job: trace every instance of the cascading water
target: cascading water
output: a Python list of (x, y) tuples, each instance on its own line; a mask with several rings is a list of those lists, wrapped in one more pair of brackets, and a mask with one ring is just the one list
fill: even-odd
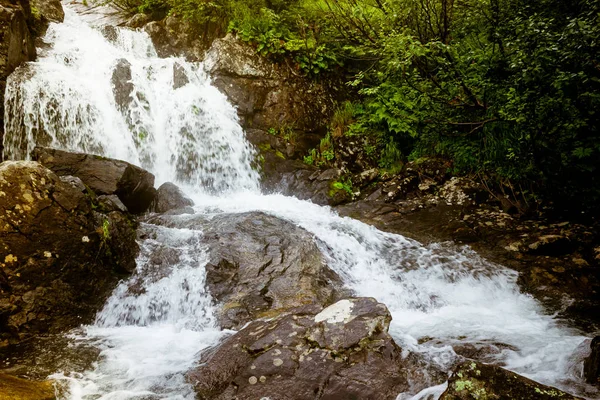
[[(127, 30), (90, 27), (67, 7), (65, 23), (51, 26), (45, 39), (50, 46), (41, 52), (40, 60), (13, 73), (7, 84), (5, 149), (10, 158), (25, 158), (35, 144), (100, 154), (137, 163), (157, 174), (158, 181), (177, 181), (196, 202), (196, 212), (208, 215), (260, 210), (294, 222), (314, 235), (329, 264), (358, 296), (373, 296), (388, 306), (393, 316), (391, 333), (405, 352), (419, 353), (428, 362), (447, 370), (457, 358), (452, 346), (465, 345), (493, 346), (498, 350), (491, 361), (542, 382), (582, 393), (577, 361), (573, 356), (585, 337), (565, 327), (545, 313), (536, 301), (518, 291), (515, 272), (484, 261), (471, 251), (446, 245), (425, 246), (401, 236), (385, 233), (357, 221), (339, 217), (328, 208), (280, 195), (264, 195), (259, 192), (258, 175), (252, 168), (253, 151), (244, 138), (233, 108), (211, 84), (201, 67), (176, 58), (158, 59), (146, 34)], [(197, 359), (196, 353), (218, 341), (222, 334), (215, 326), (211, 297), (204, 288), (204, 266), (207, 260), (201, 231), (145, 225), (136, 274), (117, 288), (93, 324), (75, 339), (96, 345), (102, 352), (90, 371), (64, 371), (53, 376), (68, 383), (67, 399), (193, 399), (193, 393), (183, 376)], [(416, 385), (409, 393), (399, 394), (401, 399), (420, 398), (441, 393), (442, 387), (426, 388)]]

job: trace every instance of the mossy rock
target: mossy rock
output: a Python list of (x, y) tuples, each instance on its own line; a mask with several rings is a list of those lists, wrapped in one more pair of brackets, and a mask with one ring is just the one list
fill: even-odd
[(56, 399), (54, 386), (52, 381), (31, 381), (15, 377), (10, 375), (0, 374), (0, 400), (52, 400)]
[(458, 366), (449, 380), (448, 389), (441, 395), (440, 400), (499, 400), (503, 399), (522, 400), (544, 400), (561, 399), (565, 400), (580, 399), (553, 387), (546, 386), (504, 369), (496, 366), (479, 363), (472, 361), (468, 361)]

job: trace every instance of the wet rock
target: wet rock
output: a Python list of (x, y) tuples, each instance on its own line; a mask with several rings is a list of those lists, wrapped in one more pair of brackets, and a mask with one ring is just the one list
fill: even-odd
[(324, 132), (333, 109), (333, 99), (324, 86), (294, 74), (286, 64), (276, 65), (259, 56), (253, 48), (230, 34), (223, 38), (215, 40), (205, 56), (205, 68), (213, 77), (213, 84), (227, 95), (230, 101), (236, 106), (243, 125), (246, 129), (258, 129), (266, 131), (291, 125), (300, 137), (306, 132)]
[(174, 63), (173, 68), (173, 88), (176, 89), (180, 88), (188, 84), (189, 83), (189, 79), (186, 74), (185, 69), (178, 63)]
[(115, 66), (111, 80), (114, 98), (117, 106), (121, 112), (127, 110), (132, 100), (133, 100), (132, 95), (134, 89), (134, 85), (131, 81), (132, 77), (131, 70), (131, 64), (125, 59), (119, 59)]
[(535, 242), (532, 243), (527, 246), (529, 251), (535, 254), (552, 255), (558, 255), (565, 254), (572, 251), (572, 246), (568, 237), (558, 234), (550, 234), (548, 235), (543, 235), (538, 237)]
[(449, 379), (448, 388), (441, 396), (440, 400), (498, 399), (540, 400), (563, 399), (579, 399), (557, 389), (543, 385), (496, 366), (469, 361), (459, 365)]
[(60, 176), (76, 176), (97, 195), (109, 195), (116, 194), (129, 211), (135, 214), (143, 213), (148, 209), (156, 193), (154, 186), (154, 175), (138, 167), (126, 162), (88, 154), (67, 152), (49, 148), (35, 147), (32, 157)]
[(136, 14), (127, 21), (125, 25), (130, 28), (137, 29), (137, 28), (141, 28), (145, 25), (151, 22), (151, 16), (147, 14), (141, 13), (137, 13), (139, 14)]
[(188, 374), (188, 379), (194, 386), (199, 399), (257, 399), (266, 397), (276, 399), (353, 399), (392, 400), (408, 388), (406, 374), (402, 367), (401, 350), (387, 333), (391, 316), (385, 306), (370, 298), (344, 299), (323, 310), (312, 307), (268, 320), (254, 321), (238, 332), (225, 340), (221, 345), (211, 351), (204, 353), (198, 366)]
[(590, 346), (591, 350), (591, 354), (585, 359), (584, 364), (584, 376), (587, 383), (600, 387), (600, 336), (596, 336), (592, 341)]
[(39, 18), (43, 20), (47, 23), (51, 22), (58, 23), (63, 23), (65, 14), (60, 0), (32, 0), (30, 1), (33, 17)]
[(208, 244), (210, 260), (206, 267), (206, 284), (214, 299), (221, 304), (218, 318), (223, 328), (238, 328), (260, 316), (271, 315), (294, 308), (312, 304), (321, 306), (329, 304), (338, 296), (339, 279), (335, 273), (328, 268), (312, 236), (304, 230), (279, 218), (258, 212), (239, 214), (222, 214), (208, 220), (201, 215), (186, 218), (163, 216), (153, 218), (148, 222), (191, 229), (201, 229), (204, 233), (204, 241)]
[(143, 29), (150, 37), (153, 43), (157, 53), (159, 57), (168, 57), (174, 55), (174, 51), (169, 41), (168, 37), (168, 33), (164, 26), (161, 22), (156, 21), (152, 21), (145, 25)]
[(268, 151), (261, 153), (263, 158), (261, 178), (261, 186), (265, 192), (273, 192), (296, 197), (302, 200), (309, 200), (316, 204), (333, 206), (341, 204), (352, 199), (347, 191), (334, 186), (338, 181), (340, 174), (339, 170), (333, 169), (322, 171), (314, 167), (309, 166), (298, 160), (289, 160), (283, 159), (275, 153)]
[(14, 376), (4, 374), (0, 374), (0, 400), (54, 400), (56, 397), (53, 383), (50, 381), (37, 382), (18, 378)]
[(97, 198), (97, 201), (101, 209), (106, 212), (119, 211), (125, 213), (129, 212), (128, 211), (125, 205), (121, 201), (118, 196), (114, 195), (102, 195)]
[(0, 282), (0, 346), (17, 342), (33, 334), (49, 332), (61, 332), (89, 321), (101, 306), (120, 278), (122, 272), (129, 271), (135, 263), (138, 248), (135, 239), (135, 222), (119, 211), (103, 214), (93, 209), (99, 209), (91, 192), (82, 192), (81, 187), (62, 180), (54, 173), (36, 162), (11, 162), (0, 163)]
[[(143, 29), (150, 37), (156, 49), (157, 53), (160, 57), (183, 56), (190, 61), (199, 61), (203, 59), (204, 53), (209, 43), (203, 37), (200, 27), (190, 21), (174, 16), (169, 16), (163, 21), (156, 21), (150, 22), (144, 25)], [(137, 17), (140, 20), (130, 21), (133, 25), (142, 23), (141, 17)]]
[(2, 0), (0, 2), (0, 163), (3, 159), (4, 110), (4, 96), (6, 84), (6, 78), (23, 62), (34, 60), (36, 55), (34, 40), (31, 30), (27, 22), (31, 16), (30, 6), (27, 0), (16, 1)]
[(156, 196), (151, 206), (150, 211), (158, 213), (163, 213), (172, 210), (182, 209), (194, 205), (194, 202), (190, 199), (173, 183), (167, 182), (160, 186), (157, 191)]

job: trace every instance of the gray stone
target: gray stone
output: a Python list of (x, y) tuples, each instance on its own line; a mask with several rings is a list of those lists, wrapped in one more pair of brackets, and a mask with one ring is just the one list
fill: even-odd
[(97, 195), (109, 195), (116, 194), (129, 211), (136, 214), (145, 212), (149, 207), (156, 193), (154, 186), (154, 175), (138, 167), (126, 162), (88, 154), (68, 152), (49, 148), (35, 147), (32, 157), (60, 176), (76, 176)]
[(114, 98), (118, 108), (123, 112), (128, 108), (132, 100), (132, 94), (134, 89), (134, 85), (131, 81), (132, 77), (131, 68), (131, 64), (125, 59), (119, 59), (114, 69), (111, 79), (111, 83), (112, 85)]
[(222, 214), (208, 220), (203, 214), (184, 218), (164, 215), (150, 218), (148, 222), (173, 227), (202, 230), (209, 249), (209, 262), (206, 267), (206, 284), (214, 299), (220, 304), (219, 320), (223, 328), (238, 328), (260, 316), (271, 315), (307, 305), (328, 305), (339, 296), (340, 281), (338, 276), (328, 268), (313, 238), (309, 233), (287, 221), (259, 212), (251, 212), (240, 214)]
[(194, 386), (199, 399), (258, 399), (266, 397), (277, 399), (352, 399), (393, 400), (400, 393), (408, 389), (407, 375), (403, 368), (401, 350), (387, 333), (391, 316), (385, 306), (370, 298), (344, 299), (323, 310), (311, 305), (271, 319), (254, 321), (240, 331), (226, 339), (220, 346), (202, 355), (199, 365), (188, 374), (188, 379)]
[(157, 192), (154, 200), (151, 206), (150, 211), (158, 213), (164, 213), (171, 210), (183, 209), (194, 205), (194, 202), (190, 199), (174, 184), (170, 182), (167, 182), (160, 186)]

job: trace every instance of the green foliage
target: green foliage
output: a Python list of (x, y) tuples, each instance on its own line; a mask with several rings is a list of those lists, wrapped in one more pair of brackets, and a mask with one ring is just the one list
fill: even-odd
[(41, 16), (41, 14), (40, 10), (36, 7), (32, 5), (30, 8), (31, 8), (31, 13), (34, 19), (39, 20), (40, 20)]
[(331, 135), (329, 132), (320, 142), (317, 148), (311, 150), (308, 155), (304, 157), (304, 162), (309, 165), (314, 165), (318, 167), (322, 167), (330, 164), (335, 158), (335, 153)]
[(110, 227), (110, 223), (108, 219), (104, 219), (101, 229), (101, 238), (103, 243), (106, 243), (110, 238), (110, 233), (109, 229)]
[[(379, 164), (386, 169), (404, 154), (411, 158), (430, 155), (444, 156), (452, 160), (456, 172), (475, 172), (504, 181), (522, 183), (547, 193), (556, 200), (580, 199), (583, 193), (591, 205), (600, 197), (598, 170), (600, 159), (600, 137), (597, 111), (600, 105), (600, 41), (600, 3), (590, 0), (582, 0), (566, 3), (556, 0), (525, 3), (515, 0), (468, 1), (460, 3), (448, 1), (406, 0), (391, 3), (405, 5), (401, 14), (384, 20), (378, 15), (368, 21), (373, 30), (355, 28), (352, 34), (357, 40), (353, 51), (366, 59), (378, 54), (368, 68), (359, 68), (350, 83), (362, 96), (364, 111), (356, 123), (365, 132), (377, 132), (383, 145)], [(442, 21), (435, 26), (424, 23), (428, 20)], [(352, 25), (344, 24), (344, 30), (352, 30)], [(424, 3), (437, 6), (426, 9)]]
[(337, 181), (332, 182), (330, 186), (331, 190), (330, 188), (329, 196), (332, 197), (335, 193), (339, 191), (343, 191), (347, 193), (350, 197), (351, 198), (354, 196), (352, 183), (349, 179), (345, 178), (347, 179), (341, 179)]

